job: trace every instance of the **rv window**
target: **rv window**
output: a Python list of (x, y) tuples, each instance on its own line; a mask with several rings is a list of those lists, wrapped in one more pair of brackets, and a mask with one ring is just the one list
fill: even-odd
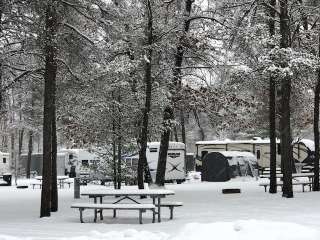
[(148, 151), (153, 152), (157, 152), (157, 148), (150, 148), (150, 150)]
[(175, 158), (180, 157), (180, 153), (168, 153), (168, 156), (171, 158)]
[(89, 164), (88, 160), (82, 160), (82, 166), (89, 166)]
[(3, 163), (6, 163), (6, 158), (3, 158)]
[(277, 144), (277, 148), (278, 152), (277, 150), (279, 156), (280, 154), (281, 156), (281, 144), (279, 143)]
[(260, 150), (257, 150), (257, 159), (260, 159), (261, 157), (261, 155)]

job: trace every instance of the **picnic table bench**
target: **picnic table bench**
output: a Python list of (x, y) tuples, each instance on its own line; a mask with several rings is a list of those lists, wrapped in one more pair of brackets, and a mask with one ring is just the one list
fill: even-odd
[[(80, 222), (84, 224), (83, 217), (83, 211), (86, 209), (93, 209), (94, 211), (94, 222), (96, 222), (97, 218), (97, 213), (98, 211), (103, 209), (120, 210), (138, 210), (139, 212), (139, 223), (142, 224), (142, 213), (146, 211), (147, 210), (151, 210), (153, 213), (153, 217), (152, 221), (154, 224), (155, 220), (155, 215), (154, 213), (156, 208), (154, 204), (105, 204), (85, 203), (77, 203), (72, 205), (71, 204), (71, 208), (75, 208), (79, 209), (80, 213)], [(100, 213), (102, 214), (102, 210)]]
[[(170, 210), (170, 219), (173, 219), (173, 211), (174, 207), (178, 207), (183, 206), (183, 203), (181, 202), (162, 202), (160, 205), (160, 207), (168, 207)], [(158, 206), (157, 203), (156, 206)]]
[[(302, 187), (302, 191), (305, 192), (305, 186), (309, 186), (310, 191), (311, 191), (313, 182), (309, 181), (307, 182), (292, 182), (292, 185), (301, 185)], [(270, 187), (270, 183), (260, 183), (259, 186), (263, 186), (265, 190), (266, 193), (267, 191), (267, 187)], [(283, 186), (283, 182), (277, 182), (277, 184), (276, 185), (282, 188)]]
[(29, 184), (32, 185), (33, 190), (35, 187), (35, 186), (39, 186), (40, 190), (42, 187), (42, 183), (40, 182), (34, 182)]

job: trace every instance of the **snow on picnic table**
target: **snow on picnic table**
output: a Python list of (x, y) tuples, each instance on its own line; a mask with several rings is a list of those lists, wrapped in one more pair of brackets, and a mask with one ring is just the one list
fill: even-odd
[[(89, 201), (88, 197), (83, 197), (79, 200), (73, 200), (73, 188), (59, 189), (59, 212), (55, 213), (49, 218), (39, 218), (40, 195), (41, 189), (17, 189), (13, 187), (0, 187), (0, 240), (45, 239), (64, 239), (81, 240), (87, 239), (94, 240), (98, 239), (115, 240), (186, 240), (205, 239), (250, 240), (254, 239), (265, 240), (320, 240), (320, 206), (317, 201), (320, 197), (320, 192), (302, 192), (300, 187), (295, 187), (295, 199), (283, 199), (280, 193), (273, 195), (264, 192), (263, 188), (258, 186), (260, 181), (238, 179), (223, 183), (189, 183), (178, 185), (167, 185), (167, 189), (175, 190), (175, 195), (167, 197), (165, 201), (181, 201), (185, 206), (174, 209), (174, 220), (168, 220), (169, 210), (165, 208), (162, 211), (162, 222), (152, 224), (152, 212), (145, 213), (143, 219), (144, 225), (138, 225), (138, 214), (134, 211), (119, 211), (117, 219), (113, 219), (111, 211), (104, 211), (104, 220), (93, 224), (93, 213), (89, 210), (85, 211), (84, 219), (87, 223), (81, 224), (79, 220), (79, 211), (70, 208), (71, 204), (77, 202), (85, 203)], [(225, 188), (237, 187), (241, 188), (241, 194), (224, 195), (220, 191)], [(94, 185), (80, 187), (82, 191), (89, 191), (100, 190), (107, 187)], [(115, 198), (105, 198), (107, 202)], [(145, 199), (145, 203), (150, 203), (150, 199)]]

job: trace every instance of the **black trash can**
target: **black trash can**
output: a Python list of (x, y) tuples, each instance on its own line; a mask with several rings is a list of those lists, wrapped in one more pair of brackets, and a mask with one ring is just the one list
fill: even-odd
[(7, 181), (7, 186), (11, 186), (12, 184), (12, 175), (10, 174), (3, 174), (3, 179), (6, 183)]

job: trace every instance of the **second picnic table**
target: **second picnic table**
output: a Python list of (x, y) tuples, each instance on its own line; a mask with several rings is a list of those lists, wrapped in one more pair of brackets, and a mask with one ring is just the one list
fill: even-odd
[[(142, 190), (134, 189), (136, 190), (130, 189), (109, 189), (111, 190), (106, 190), (87, 192), (80, 194), (83, 196), (87, 196), (94, 199), (94, 203), (98, 203), (98, 199), (100, 200), (99, 203), (103, 203), (103, 197), (112, 196), (117, 197), (121, 197), (116, 201), (112, 204), (116, 204), (126, 199), (133, 201), (135, 203), (139, 204), (140, 202), (136, 199), (132, 198), (135, 197), (147, 196), (152, 199), (152, 203), (157, 207), (157, 211), (152, 214), (157, 214), (158, 218), (158, 222), (161, 222), (161, 198), (164, 198), (169, 195), (175, 195), (174, 191), (170, 190), (160, 189), (140, 189)], [(100, 211), (101, 217), (102, 215), (102, 211)]]

